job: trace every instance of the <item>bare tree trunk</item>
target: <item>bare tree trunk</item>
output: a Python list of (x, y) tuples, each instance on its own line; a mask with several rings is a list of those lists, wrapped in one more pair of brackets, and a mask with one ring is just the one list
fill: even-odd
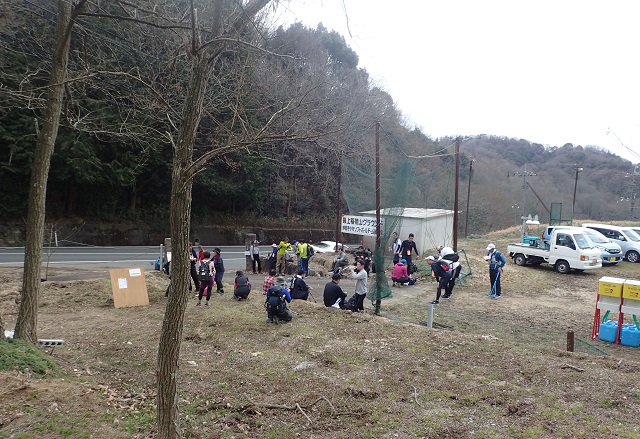
[[(193, 159), (194, 145), (203, 110), (207, 84), (212, 71), (212, 63), (219, 54), (226, 43), (222, 39), (217, 42), (212, 42), (204, 47), (198, 47), (195, 19), (194, 15), (192, 48), (193, 64), (187, 97), (182, 112), (182, 118), (177, 143), (174, 148), (172, 179), (171, 208), (172, 266), (171, 292), (168, 300), (159, 343), (157, 376), (158, 388), (157, 437), (161, 439), (175, 439), (181, 437), (178, 408), (178, 385), (179, 359), (188, 294), (190, 262), (188, 255), (188, 244), (192, 195), (192, 180), (195, 173)], [(243, 11), (229, 27), (234, 34), (257, 15), (272, 0), (251, 0), (243, 7)], [(211, 33), (214, 37), (222, 35), (222, 26), (225, 0), (214, 0), (213, 3), (214, 15)]]
[[(29, 195), (24, 269), (21, 302), (14, 337), (36, 343), (37, 337), (37, 318), (41, 268), (46, 199), (46, 190), (51, 157), (53, 152), (58, 130), (63, 99), (64, 86), (67, 70), (72, 24), (73, 19), (71, 3), (66, 0), (59, 0), (56, 34), (54, 43), (51, 75), (43, 126), (38, 135), (32, 170)], [(84, 5), (85, 0), (81, 0), (76, 7), (76, 11)]]
[(2, 317), (0, 315), (0, 340), (4, 340), (5, 338), (4, 326), (2, 321)]
[(194, 62), (189, 93), (185, 106), (185, 112), (179, 135), (179, 141), (174, 151), (171, 203), (172, 272), (170, 291), (161, 333), (158, 358), (158, 437), (169, 439), (181, 437), (178, 410), (177, 375), (179, 368), (179, 358), (188, 294), (190, 263), (188, 257), (188, 244), (192, 195), (192, 178), (188, 169), (192, 163), (193, 147), (203, 108), (203, 104), (210, 68), (203, 52)]

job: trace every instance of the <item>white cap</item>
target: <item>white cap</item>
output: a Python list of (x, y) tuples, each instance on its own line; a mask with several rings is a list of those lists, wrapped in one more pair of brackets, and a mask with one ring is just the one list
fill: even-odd
[(487, 250), (495, 249), (497, 247), (492, 243), (488, 245), (486, 249)]

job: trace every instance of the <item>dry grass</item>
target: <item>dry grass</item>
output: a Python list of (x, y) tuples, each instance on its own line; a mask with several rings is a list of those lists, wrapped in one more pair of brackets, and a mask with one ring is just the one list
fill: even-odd
[[(394, 298), (383, 301), (382, 318), (368, 313), (352, 314), (297, 300), (291, 305), (295, 319), (289, 324), (267, 325), (261, 296), (254, 291), (247, 302), (234, 302), (228, 295), (214, 298), (216, 304), (210, 309), (195, 308), (193, 299), (187, 311), (179, 378), (181, 420), (185, 438), (507, 438), (639, 438), (640, 398), (638, 349), (617, 347), (597, 341), (594, 345), (611, 353), (607, 356), (563, 352), (564, 329), (570, 328), (589, 342), (597, 279), (604, 274), (638, 278), (638, 268), (627, 263), (595, 273), (560, 275), (550, 269), (509, 266), (504, 275), (504, 298), (495, 302), (487, 298), (488, 278), (482, 256), (489, 239), (504, 249), (509, 238), (494, 236), (460, 243), (468, 253), (474, 275), (436, 310), (436, 324), (449, 330), (431, 330), (420, 324), (426, 318), (426, 303), (434, 298), (435, 286), (429, 282), (394, 290)], [(66, 437), (125, 438), (154, 436), (155, 358), (165, 303), (163, 296), (167, 279), (158, 272), (147, 273), (150, 306), (114, 310), (107, 280), (44, 283), (39, 320), (39, 335), (66, 340), (64, 348), (57, 348), (52, 355), (64, 372), (64, 378), (37, 380), (15, 372), (0, 373), (0, 437)], [(0, 311), (9, 327), (15, 320), (19, 275), (6, 269), (1, 276)], [(560, 345), (539, 340), (546, 331), (560, 336)], [(326, 279), (310, 279), (317, 300)], [(343, 281), (343, 288), (352, 291), (353, 281)]]

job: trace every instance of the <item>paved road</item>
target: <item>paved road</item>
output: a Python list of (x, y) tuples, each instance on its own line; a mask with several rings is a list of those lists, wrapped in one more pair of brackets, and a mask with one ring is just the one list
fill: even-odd
[[(81, 268), (125, 268), (142, 267), (146, 269), (152, 268), (161, 251), (159, 246), (123, 246), (121, 247), (61, 247), (49, 249), (44, 249), (42, 259), (44, 266), (48, 261), (49, 266)], [(244, 246), (219, 246), (225, 265), (226, 271), (236, 270), (245, 268)], [(24, 263), (24, 247), (0, 247), (0, 267), (22, 267)], [(211, 250), (214, 246), (203, 246), (206, 250)]]

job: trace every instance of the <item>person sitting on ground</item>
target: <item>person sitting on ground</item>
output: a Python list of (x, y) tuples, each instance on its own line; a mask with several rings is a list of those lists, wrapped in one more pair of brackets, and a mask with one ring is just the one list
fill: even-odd
[(300, 269), (297, 275), (294, 279), (291, 294), (292, 299), (304, 300), (308, 300), (309, 293), (312, 288), (306, 284), (305, 280), (306, 274), (304, 270)]
[(409, 275), (407, 271), (407, 267), (406, 265), (407, 261), (405, 259), (401, 259), (394, 267), (392, 274), (392, 282), (393, 282), (392, 286), (396, 286), (396, 284), (400, 284), (400, 285), (409, 283), (410, 281)]
[(248, 278), (242, 271), (238, 270), (236, 273), (236, 277), (234, 281), (234, 299), (238, 301), (247, 299), (250, 292), (251, 288), (250, 282)]
[(335, 270), (341, 269), (347, 266), (348, 264), (348, 258), (346, 254), (344, 252), (342, 248), (339, 248), (336, 256), (332, 264), (332, 271), (337, 271)]
[(286, 282), (284, 276), (278, 276), (275, 281), (275, 285), (270, 286), (266, 294), (265, 307), (267, 311), (267, 322), (271, 323), (276, 322), (279, 320), (290, 321), (292, 320), (292, 312), (287, 308), (286, 303), (290, 303), (292, 299), (290, 293), (285, 287)]
[(268, 290), (271, 286), (275, 285), (276, 277), (275, 279), (276, 272), (275, 267), (274, 269), (270, 269), (269, 272), (268, 276), (266, 276), (263, 282), (263, 294), (266, 295)]
[(363, 267), (368, 274), (370, 270), (371, 258), (371, 252), (369, 249), (365, 249), (361, 244), (358, 248), (355, 254), (356, 261), (354, 262), (354, 266), (358, 264), (356, 263), (361, 260), (363, 263)]
[(345, 308), (346, 304), (345, 300), (347, 296), (339, 285), (340, 281), (342, 277), (340, 273), (334, 273), (332, 276), (332, 280), (325, 285), (323, 296), (324, 304), (327, 307), (332, 307), (341, 309)]

